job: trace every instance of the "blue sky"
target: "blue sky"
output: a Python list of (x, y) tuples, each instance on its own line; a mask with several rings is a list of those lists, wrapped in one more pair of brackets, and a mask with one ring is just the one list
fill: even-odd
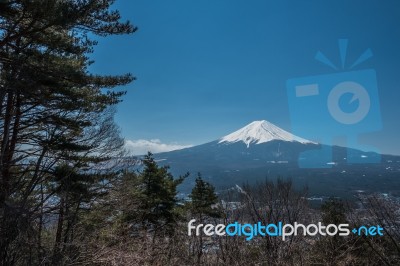
[(384, 153), (400, 154), (399, 132), (400, 94), (400, 1), (237, 1), (229, 0), (175, 1), (117, 0), (114, 7), (120, 10), (123, 19), (128, 19), (140, 29), (135, 34), (127, 36), (117, 36), (100, 39), (92, 57), (96, 62), (91, 68), (91, 72), (105, 74), (119, 74), (130, 72), (137, 77), (136, 81), (125, 88), (128, 92), (119, 106), (116, 121), (121, 128), (123, 137), (139, 152), (150, 143), (155, 151), (200, 144), (217, 139), (255, 120), (265, 119), (291, 132), (291, 123), (285, 82), (292, 78), (334, 73), (338, 72), (315, 60), (316, 51), (322, 51), (334, 64), (341, 65), (337, 40), (343, 38), (349, 39), (346, 62), (354, 62), (368, 47), (373, 51), (373, 57), (356, 67), (357, 71), (371, 68), (376, 70), (383, 129), (378, 132), (362, 134), (361, 139), (375, 146)]

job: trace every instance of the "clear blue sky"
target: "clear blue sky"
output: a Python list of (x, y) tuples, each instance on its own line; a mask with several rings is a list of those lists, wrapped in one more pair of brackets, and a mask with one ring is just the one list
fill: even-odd
[(116, 121), (121, 128), (123, 136), (132, 142), (153, 140), (157, 145), (196, 145), (217, 139), (255, 120), (265, 119), (287, 130), (291, 131), (291, 124), (286, 89), (286, 81), (291, 78), (332, 73), (336, 71), (314, 60), (315, 53), (320, 50), (338, 66), (340, 61), (337, 40), (341, 38), (349, 39), (347, 61), (354, 62), (368, 47), (373, 51), (373, 57), (356, 68), (359, 69), (372, 68), (376, 70), (381, 107), (383, 129), (379, 132), (365, 135), (365, 139), (385, 153), (400, 154), (400, 26), (400, 1), (281, 1), (203, 0), (199, 1), (117, 0), (114, 7), (120, 10), (123, 18), (128, 19), (140, 29), (135, 34), (128, 36), (119, 36), (100, 39), (92, 57), (96, 62), (90, 69), (95, 73), (119, 74), (129, 72), (137, 77), (137, 81), (124, 88), (129, 91), (119, 106)]

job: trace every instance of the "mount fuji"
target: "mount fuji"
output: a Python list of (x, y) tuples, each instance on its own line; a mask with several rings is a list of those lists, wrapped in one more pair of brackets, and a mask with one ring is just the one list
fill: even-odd
[[(162, 165), (169, 165), (172, 173), (178, 176), (190, 171), (191, 175), (181, 186), (181, 192), (188, 193), (194, 184), (194, 178), (199, 171), (204, 178), (215, 186), (217, 190), (248, 182), (252, 183), (265, 180), (265, 178), (273, 179), (279, 176), (283, 178), (291, 178), (295, 185), (300, 187), (307, 186), (311, 193), (321, 195), (340, 195), (348, 197), (354, 191), (378, 191), (400, 193), (398, 182), (400, 175), (400, 156), (383, 155), (351, 149), (351, 157), (364, 158), (381, 157), (381, 163), (375, 164), (360, 163), (351, 165), (347, 163), (348, 148), (336, 146), (327, 146), (292, 134), (265, 120), (252, 122), (236, 131), (211, 142), (179, 150), (155, 154), (155, 159)], [(324, 163), (327, 168), (308, 169), (299, 167), (299, 160), (305, 159), (300, 156), (307, 151), (320, 149), (326, 147), (332, 148), (332, 158)]]
[(296, 136), (288, 132), (265, 120), (255, 121), (240, 129), (228, 135), (221, 138), (218, 143), (227, 143), (244, 142), (248, 147), (252, 144), (258, 144), (265, 143), (271, 141), (277, 140), (291, 142), (299, 142), (305, 144), (318, 144), (313, 142)]

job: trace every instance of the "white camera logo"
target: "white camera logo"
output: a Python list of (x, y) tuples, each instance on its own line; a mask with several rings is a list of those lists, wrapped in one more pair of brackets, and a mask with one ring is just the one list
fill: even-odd
[[(371, 69), (337, 72), (330, 74), (297, 78), (288, 80), (287, 87), (288, 99), (293, 133), (302, 137), (324, 144), (317, 150), (300, 155), (299, 162), (299, 167), (315, 168), (332, 167), (332, 151), (330, 147), (334, 138), (340, 136), (347, 136), (348, 147), (356, 148), (365, 151), (376, 151), (376, 148), (358, 144), (358, 135), (380, 130), (382, 126), (381, 121), (378, 90), (375, 70)], [(357, 158), (351, 154), (352, 150), (348, 149), (347, 161), (353, 163), (366, 163), (379, 162), (381, 158), (376, 155), (372, 158), (367, 156)], [(347, 46), (347, 40), (339, 40), (339, 47), (342, 63), (344, 69)], [(350, 69), (365, 61), (372, 56), (372, 51), (368, 48), (350, 68)], [(337, 70), (336, 66), (319, 51), (316, 55), (317, 60)], [(350, 100), (344, 104), (355, 107), (349, 111), (343, 105), (343, 99), (350, 96)], [(307, 162), (306, 158), (311, 158), (318, 163)]]

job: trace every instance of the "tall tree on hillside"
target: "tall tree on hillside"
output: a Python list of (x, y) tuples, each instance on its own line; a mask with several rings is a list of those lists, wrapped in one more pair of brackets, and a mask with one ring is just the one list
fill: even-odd
[(106, 112), (99, 113), (99, 117), (93, 116), (93, 124), (85, 129), (85, 134), (73, 143), (79, 143), (80, 150), (64, 150), (69, 159), (66, 159), (64, 164), (58, 164), (52, 172), (54, 178), (44, 186), (55, 193), (52, 200), (57, 199), (58, 215), (57, 227), (53, 252), (52, 261), (56, 264), (60, 264), (61, 253), (64, 257), (73, 256), (78, 256), (77, 247), (80, 243), (75, 243), (77, 236), (74, 232), (75, 225), (79, 222), (80, 214), (88, 212), (93, 202), (97, 201), (106, 194), (114, 182), (115, 179), (119, 177), (117, 169), (110, 171), (114, 166), (119, 164), (120, 159), (124, 154), (122, 148), (124, 141), (119, 135), (119, 131), (112, 118), (114, 114), (113, 109)]
[(177, 186), (183, 182), (187, 175), (181, 176), (175, 179), (169, 171), (167, 166), (158, 166), (151, 153), (148, 153), (142, 161), (144, 168), (139, 177), (138, 193), (137, 197), (139, 201), (138, 212), (138, 216), (142, 225), (144, 230), (152, 229), (156, 234), (161, 231), (169, 232), (172, 229), (176, 222), (177, 217), (174, 211), (178, 203), (177, 194)]
[[(214, 187), (209, 183), (203, 180), (199, 172), (195, 181), (195, 185), (192, 190), (190, 195), (191, 201), (189, 205), (190, 209), (191, 220), (192, 218), (196, 219), (196, 223), (204, 223), (211, 218), (215, 218), (220, 217), (222, 211), (218, 209), (216, 205), (218, 200)], [(194, 237), (193, 251), (197, 258), (197, 263), (200, 264), (203, 253), (204, 246), (203, 245), (203, 236), (202, 231), (199, 236)]]
[[(2, 2), (0, 10), (0, 241), (0, 264), (9, 265), (32, 259), (23, 257), (25, 250), (20, 247), (26, 242), (26, 233), (35, 234), (34, 222), (43, 203), (58, 192), (49, 186), (46, 193), (42, 193), (42, 198), (36, 196), (43, 186), (51, 182), (60, 172), (58, 166), (67, 165), (74, 167), (74, 172), (81, 174), (81, 170), (110, 158), (99, 151), (99, 147), (112, 148), (109, 144), (105, 145), (106, 139), (97, 138), (98, 142), (91, 142), (88, 134), (99, 129), (96, 119), (111, 105), (118, 103), (124, 92), (112, 91), (114, 87), (127, 84), (133, 80), (132, 75), (112, 76), (100, 76), (89, 73), (88, 66), (92, 63), (88, 57), (96, 43), (89, 38), (89, 34), (103, 36), (132, 33), (137, 29), (128, 22), (120, 22), (119, 12), (110, 10), (112, 0), (59, 1), (17, 0)], [(109, 152), (110, 157), (117, 150)], [(34, 235), (32, 239), (38, 238)]]
[(195, 185), (192, 190), (189, 196), (191, 199), (190, 207), (190, 211), (192, 216), (198, 219), (198, 222), (204, 222), (204, 219), (209, 218), (215, 218), (220, 216), (220, 212), (216, 206), (218, 202), (218, 197), (215, 192), (215, 188), (209, 183), (203, 180), (200, 173), (199, 173), (195, 181)]

